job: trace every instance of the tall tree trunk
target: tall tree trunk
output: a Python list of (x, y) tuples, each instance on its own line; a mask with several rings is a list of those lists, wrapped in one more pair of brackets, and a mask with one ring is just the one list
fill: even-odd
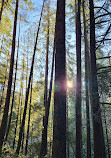
[(50, 26), (49, 17), (49, 5), (48, 3), (47, 14), (47, 19), (48, 23), (47, 30), (47, 37), (46, 52), (46, 60), (45, 75), (45, 82), (44, 97), (44, 102), (45, 112), (45, 116), (43, 116), (43, 124), (42, 139), (41, 148), (40, 153), (40, 157), (45, 156), (47, 153), (47, 126), (48, 122), (46, 122), (47, 120), (46, 121), (47, 117), (47, 111), (48, 107), (47, 102), (47, 94), (48, 86), (47, 88), (48, 84), (48, 61), (49, 47), (49, 24)]
[(25, 104), (24, 109), (23, 115), (22, 122), (20, 127), (19, 138), (17, 146), (16, 153), (18, 156), (21, 144), (22, 136), (22, 135), (25, 123), (26, 114), (28, 101), (30, 86), (31, 80), (33, 72), (34, 61), (35, 57), (36, 49), (38, 38), (40, 27), (42, 15), (44, 6), (45, 0), (43, 2), (43, 4), (42, 9), (39, 22), (39, 26), (38, 27), (36, 39), (34, 49), (34, 53), (33, 54), (31, 67), (30, 72), (29, 78), (28, 85), (26, 92)]
[(20, 107), (20, 103), (21, 95), (21, 87), (20, 87), (19, 100), (17, 111), (17, 113), (15, 125), (14, 137), (13, 146), (13, 150), (15, 146), (15, 144), (16, 135), (18, 122)]
[[(46, 135), (45, 132), (47, 132), (48, 122), (49, 112), (51, 100), (52, 89), (53, 77), (54, 66), (55, 52), (55, 36), (54, 38), (54, 43), (53, 52), (52, 63), (51, 74), (50, 85), (48, 98), (47, 103), (47, 107), (46, 112), (44, 118), (45, 122), (44, 120), (45, 126), (44, 124), (45, 130), (44, 128), (42, 134), (45, 135)], [(42, 141), (41, 148), (41, 149), (42, 150), (42, 147), (44, 143)], [(40, 157), (44, 156), (42, 155), (42, 151), (41, 151), (40, 155)]]
[(55, 81), (54, 100), (54, 115), (53, 132), (53, 146), (52, 157), (55, 158), (66, 158), (66, 60), (65, 41), (65, 0), (57, 0), (57, 6), (56, 19), (55, 38), (55, 47), (56, 51), (55, 58)]
[(31, 83), (31, 87), (30, 100), (29, 113), (28, 120), (28, 124), (27, 133), (26, 140), (25, 151), (25, 155), (27, 155), (27, 151), (28, 145), (29, 134), (30, 122), (31, 108), (32, 94), (32, 84), (33, 80)]
[(20, 119), (20, 125), (22, 121), (22, 111), (23, 99), (23, 83), (24, 75), (24, 71), (23, 69), (22, 76), (21, 89), (21, 94), (20, 105), (19, 109), (20, 107), (20, 116), (19, 121)]
[(8, 66), (8, 56), (7, 58), (7, 66), (4, 79), (3, 85), (2, 89), (3, 87), (2, 92), (2, 94), (0, 102), (0, 109), (2, 105), (4, 100), (4, 92), (6, 85), (7, 76)]
[[(12, 114), (14, 102), (15, 95), (15, 91), (16, 79), (17, 73), (18, 59), (19, 45), (19, 37), (18, 38), (18, 45), (17, 52), (16, 65), (15, 72), (14, 83), (13, 94), (12, 99), (11, 110), (8, 123), (7, 130), (5, 138), (5, 141), (7, 141), (7, 138), (9, 133), (11, 122)], [(19, 34), (20, 36), (20, 23), (19, 25)]]
[[(20, 113), (20, 125), (22, 122), (22, 112), (23, 98), (23, 91), (24, 83), (22, 82), (22, 95), (21, 100)], [(24, 143), (24, 139), (25, 131), (24, 133), (25, 128), (24, 126), (22, 134), (22, 143), (21, 148), (22, 150), (21, 151), (23, 155), (23, 149)], [(24, 80), (24, 74), (25, 66), (24, 61), (25, 63), (24, 58), (24, 53), (23, 55), (23, 68), (22, 66), (23, 70), (22, 77), (22, 81), (25, 81)], [(24, 42), (24, 44), (25, 44), (25, 43)], [(27, 88), (26, 87), (26, 89), (27, 89)]]
[(16, 80), (17, 70), (18, 56), (18, 52), (17, 50), (17, 54), (16, 65), (15, 76), (14, 83), (13, 94), (12, 99), (11, 112), (10, 112), (8, 124), (7, 129), (5, 140), (6, 142), (7, 140), (7, 138), (9, 133), (11, 122), (11, 120), (13, 108), (14, 103), (15, 91)]
[(82, 123), (81, 108), (81, 25), (80, 14), (80, 10), (81, 0), (79, 0), (77, 1), (76, 12), (76, 50), (77, 70), (76, 86), (76, 158), (82, 158)]
[(14, 61), (15, 47), (16, 31), (17, 22), (18, 8), (18, 0), (16, 0), (16, 7), (15, 12), (14, 25), (13, 32), (12, 47), (11, 56), (10, 65), (10, 69), (9, 76), (8, 85), (6, 99), (4, 110), (4, 112), (1, 125), (0, 130), (0, 154), (1, 156), (1, 152), (4, 139), (5, 133), (6, 133), (7, 121), (9, 109), (10, 98), (11, 92), (12, 83), (13, 69)]
[(105, 145), (103, 131), (102, 123), (101, 112), (99, 101), (98, 86), (97, 79), (97, 75), (96, 60), (95, 43), (95, 26), (94, 11), (94, 7), (93, 0), (91, 0), (89, 1), (90, 9), (90, 48), (91, 64), (91, 91), (92, 89), (91, 98), (92, 114), (93, 124), (94, 140), (94, 158), (104, 158), (106, 157), (105, 150)]
[[(22, 74), (21, 74), (20, 92), (19, 92), (19, 97), (18, 98), (17, 116), (16, 116), (16, 122), (15, 122), (14, 141), (13, 141), (13, 150), (15, 146), (16, 133), (17, 133), (17, 125), (18, 125), (19, 114), (21, 114), (21, 111), (20, 111), (20, 106), (22, 102), (22, 98), (21, 98), (23, 96), (23, 75), (24, 75), (24, 72), (22, 71)], [(20, 124), (21, 124), (21, 118), (20, 118)], [(22, 117), (20, 116), (20, 117)]]
[(88, 66), (89, 62), (88, 63), (89, 59), (89, 49), (87, 35), (86, 21), (85, 12), (85, 4), (84, 6), (85, 1), (84, 0), (82, 1), (83, 11), (83, 15), (84, 29), (84, 35), (85, 49), (85, 89), (86, 93), (85, 91), (86, 95), (86, 117), (87, 121), (86, 119), (87, 125), (87, 158), (91, 158), (91, 145), (90, 130), (90, 121), (89, 106), (89, 95), (88, 91), (89, 81), (88, 77), (89, 79), (89, 64)]

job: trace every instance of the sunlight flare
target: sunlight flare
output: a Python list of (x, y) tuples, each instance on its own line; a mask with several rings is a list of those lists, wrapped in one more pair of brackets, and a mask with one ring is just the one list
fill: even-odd
[(73, 88), (73, 81), (68, 80), (67, 83), (67, 88)]

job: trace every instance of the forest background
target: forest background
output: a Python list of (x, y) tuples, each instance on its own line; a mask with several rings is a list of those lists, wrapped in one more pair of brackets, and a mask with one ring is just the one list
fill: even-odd
[[(1, 125), (4, 112), (9, 77), (11, 53), (14, 43), (13, 44), (14, 36), (14, 28), (16, 28), (15, 47), (14, 68), (12, 76), (12, 84), (9, 107), (7, 126), (8, 127), (5, 133), (5, 140), (2, 146), (2, 156), (6, 157), (7, 156), (12, 157), (19, 152), (19, 156), (24, 157), (26, 156), (35, 157), (39, 156), (41, 151), (41, 147), (43, 127), (43, 117), (45, 114), (45, 108), (46, 100), (49, 96), (53, 56), (55, 27), (57, 0), (47, 0), (42, 7), (42, 1), (24, 0), (19, 1), (16, 25), (14, 25), (15, 9), (17, 5), (17, 1), (7, 0), (0, 0), (0, 7), (1, 8), (0, 15), (0, 91), (0, 119)], [(107, 0), (100, 0), (102, 1), (95, 0), (94, 3), (95, 18), (96, 50), (96, 57), (97, 73), (99, 96), (102, 118), (102, 123), (104, 135), (107, 158), (111, 158), (111, 107), (110, 109), (111, 103), (111, 1)], [(66, 149), (68, 158), (73, 158), (76, 154), (76, 114), (75, 116), (76, 90), (77, 65), (76, 58), (76, 25), (75, 0), (66, 0), (66, 42), (65, 40), (66, 47), (66, 69), (67, 91), (66, 101), (67, 127), (66, 133), (67, 135), (67, 145)], [(88, 48), (90, 47), (89, 42), (90, 44), (90, 30), (89, 1), (85, 1), (83, 7), (83, 0), (81, 3), (81, 63), (82, 67), (81, 71), (82, 89), (81, 97), (82, 131), (82, 158), (87, 158), (87, 130), (86, 97), (86, 89), (85, 85), (89, 86), (89, 82), (86, 83), (85, 72), (85, 36), (84, 23), (86, 24), (86, 30), (88, 42)], [(54, 86), (57, 90), (60, 85), (54, 85), (54, 80), (55, 74), (53, 74), (53, 80), (50, 104), (47, 138), (47, 157), (52, 157), (53, 131), (54, 103)], [(34, 66), (31, 79), (28, 103), (27, 105), (26, 112), (25, 121), (22, 133), (21, 144), (20, 149), (17, 150), (20, 134), (21, 125), (23, 121), (24, 108), (26, 104), (25, 100), (26, 94), (26, 89), (28, 88), (28, 84), (33, 54), (35, 49)], [(93, 158), (94, 152), (94, 148), (93, 131), (91, 115), (91, 107), (89, 107), (91, 142), (91, 155)], [(38, 34), (37, 43), (35, 42), (36, 38), (36, 34)], [(42, 13), (41, 22), (40, 20), (41, 12)], [(86, 19), (84, 22), (84, 13)], [(41, 11), (43, 7), (43, 13)]]

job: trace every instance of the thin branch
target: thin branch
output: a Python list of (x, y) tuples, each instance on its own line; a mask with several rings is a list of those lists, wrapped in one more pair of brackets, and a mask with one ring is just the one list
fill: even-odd
[(103, 38), (100, 43), (97, 47), (96, 50), (100, 47), (101, 43), (104, 42), (106, 35), (108, 34), (111, 27), (111, 24), (110, 24), (106, 32), (105, 33)]
[(95, 60), (97, 60), (109, 58), (111, 58), (111, 56), (105, 56), (107, 57), (102, 57)]
[[(103, 8), (106, 3), (105, 1), (103, 5), (98, 11), (97, 11), (95, 15), (99, 13)], [(94, 6), (94, 8), (95, 8), (95, 7)]]
[(103, 40), (103, 39), (99, 41), (96, 41), (96, 43), (100, 43), (104, 42), (105, 41), (110, 41), (111, 39), (104, 39), (104, 41)]
[(96, 19), (107, 15), (111, 15), (111, 12), (103, 14), (102, 14), (94, 18)]
[(106, 9), (102, 7), (96, 7), (96, 6), (93, 8), (99, 8), (104, 10), (108, 13), (110, 14), (110, 12)]
[(109, 68), (111, 68), (111, 66), (104, 66), (106, 67), (101, 67), (97, 68), (97, 70)]
[(100, 104), (106, 104), (111, 105), (111, 103), (105, 102), (100, 102)]

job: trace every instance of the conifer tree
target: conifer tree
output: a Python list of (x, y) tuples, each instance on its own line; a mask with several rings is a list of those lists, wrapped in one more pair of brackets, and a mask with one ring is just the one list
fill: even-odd
[(65, 0), (57, 0), (57, 5), (56, 18), (55, 37), (55, 52), (56, 50), (55, 59), (55, 81), (54, 100), (54, 114), (53, 131), (53, 146), (52, 157), (55, 158), (66, 158), (66, 60), (65, 41)]
[(10, 99), (11, 92), (12, 82), (13, 70), (14, 62), (15, 48), (16, 32), (17, 21), (18, 11), (18, 2), (20, 1), (16, 0), (16, 7), (15, 12), (14, 25), (13, 32), (12, 47), (11, 53), (10, 66), (9, 77), (8, 81), (8, 85), (6, 99), (5, 103), (4, 112), (1, 125), (0, 130), (0, 154), (1, 156), (2, 147), (4, 140), (5, 135), (7, 126), (7, 122), (9, 109)]
[(105, 158), (106, 156), (105, 149), (105, 145), (103, 131), (102, 123), (101, 112), (99, 101), (98, 86), (97, 79), (97, 75), (96, 58), (96, 54), (95, 49), (96, 51), (95, 44), (95, 26), (94, 9), (94, 4), (93, 0), (91, 0), (89, 1), (90, 11), (90, 49), (91, 65), (91, 99), (92, 113), (93, 125), (94, 141), (94, 158)]
[(36, 39), (34, 47), (34, 51), (32, 59), (31, 67), (29, 76), (28, 85), (26, 92), (25, 101), (24, 112), (23, 113), (22, 122), (20, 128), (19, 137), (17, 146), (16, 153), (18, 155), (20, 150), (22, 137), (24, 127), (25, 123), (26, 114), (28, 101), (29, 96), (29, 92), (31, 83), (31, 80), (33, 72), (34, 63), (36, 50), (38, 39), (39, 32), (40, 28), (41, 20), (43, 12), (45, 0), (43, 2), (43, 4), (42, 9), (40, 17), (39, 24), (37, 32)]
[(87, 158), (91, 158), (91, 145), (90, 130), (90, 115), (89, 111), (90, 113), (89, 108), (89, 81), (90, 83), (89, 78), (89, 73), (90, 75), (89, 70), (90, 65), (89, 60), (89, 47), (88, 40), (87, 36), (88, 38), (87, 31), (86, 21), (85, 8), (85, 1), (83, 0), (82, 3), (83, 11), (83, 15), (84, 31), (84, 38), (85, 54), (85, 89), (86, 97), (85, 95), (86, 99), (86, 114), (87, 130)]
[(31, 109), (32, 95), (32, 84), (33, 80), (32, 78), (31, 86), (30, 99), (29, 112), (28, 118), (28, 122), (27, 133), (26, 138), (25, 151), (25, 155), (27, 155), (28, 142), (29, 136), (30, 122), (31, 113)]
[(46, 118), (47, 114), (48, 105), (47, 104), (47, 100), (48, 96), (47, 98), (48, 86), (48, 61), (49, 47), (49, 29), (50, 25), (49, 16), (49, 4), (46, 5), (48, 5), (47, 8), (47, 24), (48, 22), (47, 27), (47, 37), (46, 52), (46, 60), (45, 75), (45, 83), (44, 96), (44, 100), (45, 114), (43, 117), (43, 127), (42, 138), (41, 149), (40, 154), (41, 156), (45, 156), (47, 153), (47, 125), (48, 123)]
[(76, 85), (76, 106), (75, 104), (76, 110), (76, 158), (82, 158), (82, 125), (81, 110), (81, 25), (80, 12), (81, 0), (79, 0), (75, 3), (77, 3), (76, 6), (76, 56), (77, 70)]

